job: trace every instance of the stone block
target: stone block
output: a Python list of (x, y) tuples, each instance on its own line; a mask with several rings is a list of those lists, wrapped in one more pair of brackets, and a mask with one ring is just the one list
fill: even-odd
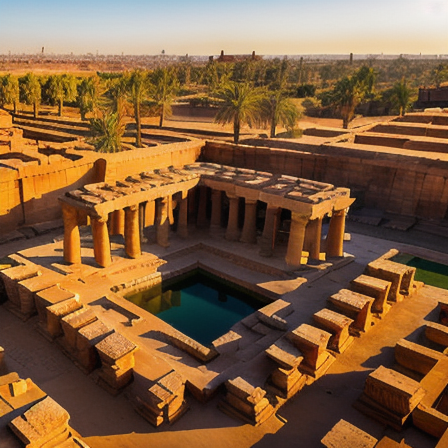
[(0, 346), (0, 366), (1, 368), (4, 356), (4, 348)]
[(55, 285), (40, 291), (36, 293), (35, 298), (35, 303), (38, 314), (39, 319), (39, 323), (41, 327), (46, 328), (47, 322), (47, 313), (46, 308), (60, 302), (73, 298), (77, 300), (79, 299), (79, 295), (71, 292), (63, 288), (58, 285)]
[(27, 319), (37, 311), (36, 308), (35, 301), (36, 293), (55, 285), (65, 277), (58, 273), (50, 271), (45, 271), (42, 275), (33, 277), (23, 280), (18, 283), (18, 288), (20, 304), (20, 311), (25, 319)]
[(11, 305), (15, 308), (20, 310), (20, 300), (18, 288), (18, 282), (37, 276), (41, 276), (41, 273), (37, 266), (33, 265), (19, 265), (11, 268), (0, 271), (0, 277), (3, 281), (7, 295)]
[(25, 380), (21, 379), (18, 380), (11, 383), (10, 384), (11, 397), (16, 397), (23, 394), (27, 392), (27, 384)]
[(56, 446), (65, 441), (70, 437), (68, 422), (70, 417), (66, 411), (50, 397), (47, 397), (32, 407), (22, 415), (9, 422), (9, 426), (15, 435), (19, 438), (22, 443), (36, 448), (40, 448), (48, 445), (52, 446)]
[(219, 407), (222, 411), (231, 416), (239, 418), (256, 426), (262, 423), (273, 414), (274, 409), (265, 396), (267, 392), (259, 387), (255, 387), (240, 377), (226, 381), (226, 388), (227, 392), (224, 400), (220, 402)]
[(439, 317), (439, 322), (444, 325), (448, 327), (448, 297), (443, 297), (445, 298), (439, 299), (439, 306), (440, 310)]
[(349, 327), (353, 324), (353, 320), (344, 315), (340, 314), (328, 309), (323, 309), (313, 315), (313, 318), (317, 325), (332, 334), (332, 336), (329, 341), (328, 347), (334, 350), (338, 353), (344, 352), (353, 341), (353, 337), (349, 333)]
[(330, 333), (307, 324), (302, 324), (287, 335), (288, 339), (299, 349), (304, 358), (299, 366), (299, 370), (317, 379), (324, 374), (335, 359), (334, 357), (330, 355), (326, 349), (329, 341), (332, 335)]
[(114, 332), (95, 345), (101, 360), (101, 370), (99, 373), (100, 378), (104, 381), (99, 383), (112, 394), (116, 394), (123, 388), (132, 381), (132, 370), (135, 364), (134, 356), (137, 346), (120, 334)]
[(425, 391), (418, 382), (396, 371), (381, 366), (367, 377), (363, 393), (354, 406), (362, 412), (397, 430), (401, 430), (403, 425), (410, 414), (423, 398), (425, 394)]
[(444, 325), (432, 322), (427, 322), (425, 329), (425, 335), (427, 339), (431, 341), (441, 345), (448, 348), (448, 327)]
[(446, 357), (444, 354), (415, 343), (402, 339), (397, 342), (395, 349), (395, 360), (401, 365), (406, 368), (419, 373), (426, 376), (432, 368), (442, 359)]
[(94, 370), (99, 364), (99, 356), (94, 346), (106, 337), (115, 331), (99, 320), (96, 320), (79, 329), (76, 340), (76, 350), (75, 357), (80, 366), (88, 373)]
[(362, 275), (351, 281), (351, 289), (354, 291), (364, 295), (372, 297), (375, 299), (372, 305), (372, 312), (381, 314), (387, 312), (389, 308), (387, 304), (387, 298), (390, 290), (391, 282), (366, 275)]
[(301, 352), (291, 343), (286, 339), (282, 338), (265, 350), (266, 355), (276, 362), (281, 368), (289, 370), (292, 369), (297, 368), (303, 360), (303, 356)]
[(61, 325), (63, 332), (63, 337), (64, 347), (68, 350), (73, 352), (76, 348), (76, 342), (78, 331), (83, 327), (97, 320), (96, 316), (92, 309), (88, 307), (84, 307), (61, 318)]
[(77, 297), (74, 297), (69, 299), (59, 302), (46, 308), (47, 322), (46, 331), (50, 337), (54, 339), (62, 334), (62, 327), (60, 322), (63, 317), (73, 312), (82, 308), (82, 305)]
[(365, 270), (365, 274), (391, 282), (391, 284), (387, 300), (391, 302), (398, 302), (411, 295), (414, 291), (414, 279), (416, 268), (408, 266), (385, 259), (380, 258), (369, 263)]
[(375, 299), (356, 292), (345, 289), (341, 289), (338, 293), (332, 295), (329, 299), (330, 303), (336, 308), (352, 319), (354, 320), (350, 327), (350, 331), (355, 335), (357, 335), (361, 332), (365, 332), (369, 330), (371, 326), (372, 321), (371, 306)]
[(355, 426), (342, 419), (324, 436), (321, 442), (325, 447), (330, 448), (374, 448), (378, 440)]

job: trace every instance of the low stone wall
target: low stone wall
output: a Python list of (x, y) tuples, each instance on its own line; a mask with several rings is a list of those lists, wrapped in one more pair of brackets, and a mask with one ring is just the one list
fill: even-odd
[[(378, 152), (374, 146), (352, 144), (344, 142), (318, 146), (296, 143), (295, 149), (284, 149), (238, 145), (221, 142), (207, 142), (202, 153), (203, 161), (290, 175), (333, 184), (338, 187), (349, 187), (354, 197), (359, 192), (363, 199), (365, 206), (384, 210), (389, 212), (428, 219), (445, 219), (448, 213), (448, 162), (439, 160), (400, 154)], [(293, 148), (292, 143), (288, 147)]]

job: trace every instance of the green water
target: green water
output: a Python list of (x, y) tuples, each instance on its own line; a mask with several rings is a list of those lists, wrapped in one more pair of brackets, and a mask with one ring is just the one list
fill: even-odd
[(155, 288), (125, 297), (129, 300), (158, 317), (186, 335), (207, 347), (213, 341), (227, 332), (234, 324), (263, 306), (267, 303), (259, 298), (252, 297), (248, 294), (201, 271), (197, 271), (193, 274), (159, 289)]
[(393, 261), (417, 268), (415, 276), (415, 280), (425, 282), (423, 283), (444, 289), (448, 289), (448, 266), (427, 260), (407, 254), (399, 254), (390, 259)]

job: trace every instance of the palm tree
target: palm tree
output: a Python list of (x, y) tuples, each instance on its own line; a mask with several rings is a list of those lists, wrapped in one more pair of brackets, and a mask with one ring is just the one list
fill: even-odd
[(41, 91), (41, 84), (38, 77), (32, 73), (29, 73), (22, 77), (19, 81), (22, 96), (25, 103), (29, 105), (33, 105), (33, 112), (34, 118), (37, 118), (39, 111), (39, 107), (40, 105), (42, 92)]
[(136, 147), (142, 147), (141, 136), (141, 118), (140, 107), (149, 90), (149, 82), (147, 72), (139, 70), (135, 70), (130, 74), (128, 87), (129, 89), (129, 96), (131, 101), (133, 105), (135, 122), (136, 122)]
[(107, 111), (99, 118), (95, 118), (91, 119), (91, 129), (93, 136), (90, 141), (98, 152), (110, 153), (122, 151), (122, 137), (125, 131), (125, 126), (121, 112), (116, 111), (116, 112)]
[(391, 99), (394, 104), (399, 107), (399, 115), (402, 116), (406, 110), (409, 104), (412, 91), (408, 86), (406, 81), (404, 77), (400, 80), (402, 81), (397, 81), (394, 85), (392, 89)]
[(4, 104), (12, 104), (14, 108), (14, 113), (16, 115), (20, 97), (19, 81), (18, 78), (11, 75), (7, 74), (0, 79), (0, 103), (3, 107)]
[(215, 121), (222, 124), (233, 123), (234, 135), (234, 143), (237, 144), (239, 140), (241, 125), (245, 123), (251, 126), (261, 117), (261, 103), (263, 96), (261, 90), (253, 87), (248, 83), (242, 83), (231, 81), (227, 81), (216, 94), (223, 101), (219, 111), (216, 116)]
[(63, 74), (65, 75), (54, 75), (50, 76), (49, 81), (47, 93), (51, 101), (58, 104), (58, 115), (62, 116), (63, 109), (63, 105), (64, 101), (74, 101), (77, 96), (77, 82), (75, 77), (72, 75)]
[(150, 95), (155, 102), (159, 110), (160, 115), (159, 128), (163, 127), (163, 122), (166, 116), (168, 116), (172, 113), (171, 109), (171, 105), (179, 88), (179, 83), (174, 69), (160, 68), (153, 73), (152, 80), (153, 87)]
[(281, 124), (288, 129), (293, 129), (300, 115), (299, 111), (290, 98), (285, 95), (283, 91), (279, 90), (274, 91), (270, 91), (265, 97), (262, 102), (263, 121), (270, 125), (270, 137), (275, 138), (277, 125)]
[(100, 99), (103, 93), (104, 93), (104, 89), (102, 88), (100, 78), (96, 75), (90, 77), (84, 78), (81, 82), (79, 86), (78, 93), (78, 103), (80, 110), (81, 120), (86, 120), (86, 114), (89, 112), (94, 112), (95, 118), (100, 105)]
[(353, 119), (355, 115), (355, 109), (367, 95), (372, 95), (376, 76), (374, 70), (368, 67), (363, 66), (351, 76), (345, 76), (337, 82), (331, 94), (331, 98), (332, 104), (338, 108), (343, 120), (343, 128), (347, 129), (349, 124)]

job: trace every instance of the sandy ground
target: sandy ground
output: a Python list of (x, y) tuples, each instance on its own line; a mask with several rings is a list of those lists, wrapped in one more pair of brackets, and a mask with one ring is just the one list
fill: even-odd
[[(63, 354), (55, 343), (48, 342), (35, 330), (36, 316), (24, 324), (0, 306), (0, 342), (6, 351), (5, 362), (0, 372), (17, 371), (22, 378), (32, 377), (35, 383), (64, 407), (71, 414), (71, 424), (85, 439), (92, 448), (143, 448), (154, 446), (162, 448), (185, 447), (248, 447), (266, 448), (274, 446), (308, 448), (320, 447), (319, 441), (341, 417), (378, 438), (386, 435), (398, 441), (402, 439), (415, 448), (429, 448), (435, 446), (436, 441), (413, 427), (408, 428), (399, 434), (368, 418), (351, 407), (361, 392), (367, 375), (379, 365), (393, 366), (393, 347), (400, 338), (414, 339), (419, 337), (419, 329), (426, 320), (435, 321), (437, 302), (433, 291), (429, 286), (417, 297), (395, 305), (387, 316), (367, 334), (356, 340), (344, 354), (339, 356), (326, 375), (311, 386), (307, 387), (280, 409), (278, 414), (259, 427), (255, 428), (226, 416), (216, 408), (222, 394), (205, 405), (198, 403), (190, 394), (185, 395), (191, 409), (176, 424), (155, 429), (133, 411), (124, 394), (114, 397), (110, 396), (79, 370)], [(311, 284), (305, 284), (287, 293), (300, 298), (303, 304), (303, 313), (309, 314), (324, 307), (328, 295), (337, 291), (362, 272), (366, 263), (394, 247), (401, 250), (422, 252), (431, 258), (448, 263), (448, 255), (412, 247), (405, 244), (353, 233), (352, 240), (346, 243), (345, 250), (355, 256), (357, 260)], [(20, 446), (17, 440), (4, 428), (0, 433), (1, 448), (15, 448)], [(21, 242), (23, 246), (34, 246), (51, 240), (56, 235), (47, 235), (38, 239)], [(11, 253), (11, 247), (0, 245), (0, 255)], [(242, 244), (234, 243), (242, 250)]]

